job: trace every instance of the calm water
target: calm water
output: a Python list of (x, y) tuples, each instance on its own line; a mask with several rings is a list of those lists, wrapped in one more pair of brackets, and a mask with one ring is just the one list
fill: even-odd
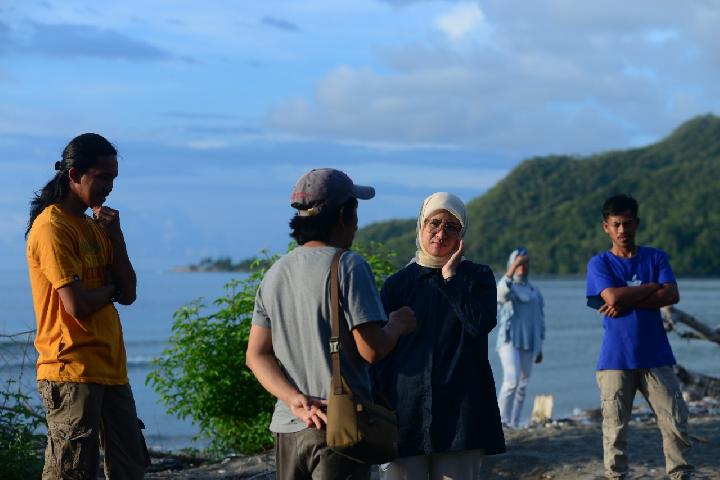
[[(138, 299), (131, 307), (118, 306), (123, 327), (127, 353), (129, 375), (135, 398), (139, 415), (146, 425), (145, 435), (149, 445), (167, 450), (193, 446), (202, 446), (202, 441), (192, 441), (197, 430), (191, 423), (166, 414), (154, 390), (145, 384), (145, 379), (150, 370), (150, 360), (160, 355), (171, 333), (172, 315), (180, 307), (194, 298), (203, 297), (209, 304), (224, 292), (223, 287), (229, 280), (243, 274), (209, 273), (190, 274), (166, 272), (138, 272)], [(0, 272), (0, 313), (0, 334), (34, 329), (34, 316), (27, 272)], [(23, 349), (11, 345), (4, 339), (0, 339), (0, 380), (4, 380), (10, 376), (17, 377), (21, 363), (34, 365), (36, 354), (31, 344), (29, 350), (30, 359), (22, 357)], [(34, 395), (34, 368), (24, 368), (22, 381)]]
[[(149, 361), (160, 353), (170, 334), (173, 311), (198, 296), (211, 301), (223, 292), (223, 285), (238, 274), (192, 274), (139, 272), (139, 298), (133, 306), (120, 308), (126, 343), (130, 378), (140, 415), (147, 425), (146, 435), (149, 444), (166, 450), (201, 445), (191, 439), (197, 431), (189, 421), (181, 421), (166, 414), (154, 391), (144, 383), (149, 370)], [(524, 420), (528, 421), (533, 396), (537, 394), (553, 394), (555, 399), (554, 418), (570, 415), (574, 408), (595, 408), (598, 404), (598, 394), (594, 378), (594, 369), (602, 334), (602, 318), (584, 305), (584, 280), (580, 278), (558, 278), (554, 279), (538, 279), (534, 282), (542, 291), (546, 301), (546, 315), (547, 329), (543, 363), (535, 366), (530, 382)], [(0, 335), (34, 329), (34, 319), (26, 271), (0, 273)], [(712, 326), (720, 323), (720, 280), (679, 280), (682, 300), (679, 307)], [(709, 374), (720, 375), (720, 348), (708, 342), (683, 340), (671, 333), (670, 340), (678, 362), (691, 369)], [(24, 348), (0, 338), (0, 380), (17, 377), (24, 363), (22, 382), (34, 393), (34, 347)], [(501, 378), (499, 362), (494, 352), (495, 332), (490, 337), (491, 362), (498, 388)]]

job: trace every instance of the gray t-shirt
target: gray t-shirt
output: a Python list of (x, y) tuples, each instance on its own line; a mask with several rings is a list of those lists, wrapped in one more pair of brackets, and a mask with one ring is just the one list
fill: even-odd
[[(325, 399), (329, 396), (331, 377), (331, 359), (329, 350), (330, 326), (330, 268), (336, 249), (332, 247), (298, 247), (275, 262), (266, 274), (257, 293), (252, 324), (271, 329), (274, 352), (288, 380), (304, 394)], [(341, 366), (342, 374), (355, 394), (367, 399), (370, 395), (371, 384), (368, 364), (359, 355), (350, 331), (359, 325), (370, 322), (382, 322), (387, 321), (370, 266), (359, 254), (348, 251), (342, 255), (339, 269), (341, 309), (347, 328), (341, 323)], [(292, 433), (306, 428), (305, 424), (294, 416), (286, 404), (277, 400), (270, 427), (271, 432)]]

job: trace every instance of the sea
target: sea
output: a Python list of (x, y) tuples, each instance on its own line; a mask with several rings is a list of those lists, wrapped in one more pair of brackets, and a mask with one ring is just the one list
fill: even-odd
[[(146, 426), (145, 435), (149, 446), (166, 451), (176, 451), (186, 448), (202, 448), (208, 440), (198, 437), (198, 428), (188, 419), (181, 420), (167, 413), (157, 393), (144, 382), (151, 369), (151, 360), (161, 355), (171, 334), (173, 314), (178, 308), (197, 298), (203, 298), (208, 305), (224, 293), (224, 287), (231, 279), (243, 277), (243, 273), (191, 273), (138, 271), (138, 300), (130, 307), (119, 306), (126, 344), (130, 380), (135, 396), (138, 412)], [(594, 371), (603, 331), (601, 315), (585, 305), (584, 277), (553, 277), (530, 279), (542, 291), (546, 305), (546, 337), (543, 362), (533, 366), (522, 421), (528, 422), (534, 397), (541, 394), (554, 396), (553, 418), (561, 418), (599, 407), (599, 397)], [(0, 336), (0, 365), (0, 382), (14, 381), (28, 392), (35, 403), (40, 404), (36, 391), (34, 373), (35, 352), (25, 333), (11, 338), (5, 336), (32, 330), (35, 324), (27, 271), (0, 271)], [(678, 307), (709, 325), (720, 325), (720, 279), (678, 279), (681, 297)], [(683, 339), (671, 331), (669, 338), (678, 363), (691, 370), (720, 377), (720, 348), (715, 344), (704, 341)], [(490, 361), (498, 390), (502, 379), (502, 372), (495, 349), (496, 331), (489, 338)]]

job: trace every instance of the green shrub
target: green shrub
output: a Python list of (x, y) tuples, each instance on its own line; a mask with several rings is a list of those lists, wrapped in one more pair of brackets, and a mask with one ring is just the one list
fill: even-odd
[(169, 412), (181, 418), (189, 418), (200, 428), (200, 434), (211, 439), (210, 450), (217, 452), (236, 451), (247, 453), (261, 451), (272, 446), (272, 438), (267, 428), (274, 401), (245, 366), (245, 355), (256, 291), (267, 268), (277, 257), (268, 258), (263, 269), (258, 261), (251, 266), (252, 272), (247, 278), (232, 281), (225, 286), (225, 295), (215, 300), (216, 312), (205, 314), (206, 306), (197, 299), (175, 312), (171, 338), (161, 357), (153, 360), (154, 368), (146, 380), (156, 389)]
[(0, 464), (2, 468), (2, 478), (8, 480), (34, 478), (39, 478), (41, 474), (43, 465), (43, 447), (46, 436), (35, 433), (45, 422), (44, 416), (40, 412), (39, 407), (35, 407), (30, 404), (30, 397), (17, 388), (13, 388), (14, 381), (9, 380), (4, 388), (0, 392)]
[(396, 253), (381, 243), (377, 242), (370, 242), (368, 243), (362, 243), (354, 246), (353, 250), (362, 255), (371, 267), (374, 275), (377, 288), (380, 290), (386, 278), (398, 270), (396, 263)]
[[(218, 310), (212, 313), (206, 313), (207, 306), (197, 299), (175, 312), (171, 338), (161, 357), (153, 360), (153, 370), (146, 380), (158, 393), (170, 413), (182, 418), (190, 418), (199, 428), (201, 435), (210, 439), (210, 453), (232, 452), (253, 453), (269, 449), (273, 442), (268, 427), (275, 400), (259, 383), (245, 364), (245, 356), (256, 292), (264, 274), (279, 255), (257, 259), (250, 267), (251, 273), (244, 279), (232, 281), (225, 286), (225, 295), (212, 302)], [(379, 287), (393, 270), (392, 253), (380, 244), (374, 243), (356, 248), (372, 266)]]

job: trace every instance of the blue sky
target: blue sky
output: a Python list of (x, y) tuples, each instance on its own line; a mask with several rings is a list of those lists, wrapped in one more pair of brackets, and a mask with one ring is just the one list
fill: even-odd
[(288, 242), (289, 192), (296, 178), (312, 167), (331, 166), (345, 170), (355, 181), (376, 186), (377, 198), (361, 204), (360, 223), (414, 216), (423, 197), (437, 190), (453, 191), (467, 200), (483, 193), (526, 157), (553, 153), (579, 155), (652, 143), (692, 116), (720, 110), (720, 35), (720, 2), (625, 1), (581, 2), (566, 0), (511, 1), (269, 0), (261, 2), (215, 1), (59, 1), (5, 0), (0, 3), (0, 163), (3, 173), (0, 194), (0, 266), (21, 269), (24, 263), (24, 229), (30, 195), (48, 180), (65, 143), (77, 134), (93, 130), (109, 138), (120, 150), (120, 176), (108, 204), (121, 210), (130, 252), (138, 269), (165, 269), (211, 256), (249, 257), (264, 248), (280, 252)]

